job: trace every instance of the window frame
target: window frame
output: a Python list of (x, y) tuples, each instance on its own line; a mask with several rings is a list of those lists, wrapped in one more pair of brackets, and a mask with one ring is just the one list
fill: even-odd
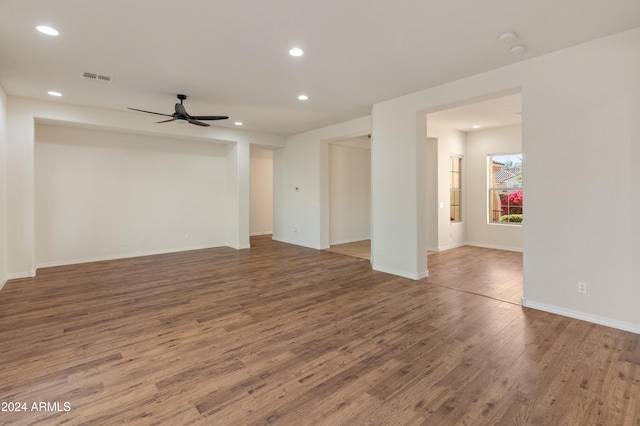
[[(498, 203), (499, 209), (494, 208), (496, 201), (494, 194), (498, 192), (509, 194), (520, 191), (524, 194), (524, 186), (523, 182), (524, 168), (524, 160), (522, 152), (508, 152), (504, 153), (491, 153), (487, 154), (487, 207), (486, 211), (487, 215), (487, 224), (492, 225), (522, 226), (524, 221), (524, 204), (513, 207), (517, 209), (521, 212), (512, 214), (523, 214), (523, 222), (500, 222), (500, 217), (505, 216), (502, 212), (502, 203), (500, 198)], [(520, 162), (520, 185), (512, 186), (499, 187), (495, 185), (494, 170), (494, 157), (511, 157), (509, 156), (517, 157)], [(497, 211), (500, 214), (496, 220), (493, 220)]]
[[(450, 196), (449, 201), (450, 219), (450, 223), (458, 223), (463, 222), (462, 206), (463, 182), (462, 183), (463, 175), (463, 156), (458, 154), (450, 154), (449, 171)], [(454, 185), (455, 181), (454, 176), (457, 174), (458, 187)], [(454, 170), (454, 161), (456, 161), (458, 170)], [(457, 207), (457, 219), (454, 211), (455, 207)], [(457, 204), (454, 204), (456, 199), (457, 197)]]

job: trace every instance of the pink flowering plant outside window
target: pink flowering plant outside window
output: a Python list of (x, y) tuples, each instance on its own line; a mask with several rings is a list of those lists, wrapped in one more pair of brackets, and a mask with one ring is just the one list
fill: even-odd
[(518, 214), (522, 214), (522, 201), (523, 199), (522, 194), (522, 189), (511, 193), (501, 198), (501, 207), (503, 215)]

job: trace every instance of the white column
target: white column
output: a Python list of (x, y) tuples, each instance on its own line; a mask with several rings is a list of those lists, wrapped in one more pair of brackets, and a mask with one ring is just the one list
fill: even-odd
[(426, 241), (426, 122), (424, 115), (416, 114), (415, 109), (403, 108), (396, 104), (375, 104), (373, 111), (372, 154), (372, 259), (373, 269), (413, 279), (420, 279), (427, 276)]
[(238, 249), (248, 248), (250, 244), (249, 238), (250, 218), (249, 204), (250, 200), (250, 181), (249, 177), (250, 165), (250, 155), (249, 144), (246, 142), (237, 142), (227, 146), (227, 199), (225, 205), (227, 212), (226, 219), (227, 223), (226, 234), (226, 245), (233, 248)]

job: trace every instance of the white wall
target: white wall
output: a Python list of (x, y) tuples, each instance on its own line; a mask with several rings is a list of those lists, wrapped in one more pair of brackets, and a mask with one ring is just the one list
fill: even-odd
[[(485, 247), (518, 251), (522, 251), (522, 244), (523, 226), (517, 225), (487, 224), (488, 206), (488, 182), (487, 159), (488, 154), (513, 153), (518, 153), (522, 151), (522, 125), (499, 128), (475, 131), (466, 133), (466, 152), (463, 169), (466, 174), (465, 186), (466, 184), (465, 201), (467, 206), (465, 224), (466, 222), (467, 244)], [(528, 180), (525, 173), (524, 180), (525, 190)], [(524, 168), (528, 167), (525, 160)], [(525, 201), (527, 196), (525, 192)]]
[[(427, 115), (427, 133), (429, 137), (437, 139), (437, 201), (438, 205), (437, 214), (437, 247), (430, 246), (430, 250), (439, 251), (465, 245), (468, 214), (466, 203), (467, 191), (467, 168), (468, 160), (465, 154), (466, 150), (466, 134), (460, 131), (431, 123)], [(463, 157), (462, 174), (463, 195), (462, 206), (462, 222), (451, 222), (450, 217), (450, 159), (452, 155)]]
[[(419, 274), (424, 269), (417, 258), (427, 234), (415, 231), (426, 224), (426, 214), (414, 215), (427, 191), (415, 191), (420, 182), (413, 164), (413, 157), (423, 141), (423, 117), (428, 111), (521, 89), (523, 105), (523, 154), (525, 163), (527, 220), (523, 228), (524, 274), (524, 305), (640, 332), (640, 309), (636, 306), (640, 296), (636, 263), (640, 256), (640, 246), (632, 238), (638, 235), (638, 224), (632, 209), (638, 206), (640, 181), (637, 171), (637, 142), (640, 138), (637, 119), (640, 115), (640, 28), (604, 38), (375, 105), (373, 109), (373, 231), (374, 263), (408, 276)], [(587, 295), (577, 294), (577, 281), (587, 282), (589, 290)], [(562, 220), (557, 211), (571, 212), (571, 220)], [(562, 185), (558, 185), (558, 171), (564, 176)], [(607, 212), (606, 205), (615, 205), (615, 211)], [(405, 188), (405, 194), (397, 194), (399, 187)]]
[[(640, 136), (637, 124), (640, 113), (640, 28), (543, 57), (533, 63), (523, 91), (523, 146), (527, 216), (524, 228), (525, 296), (527, 306), (581, 315), (586, 319), (640, 332), (640, 279), (634, 268), (640, 258), (640, 246), (634, 237), (638, 235), (637, 205), (640, 198), (637, 147)], [(581, 295), (576, 292), (578, 280), (588, 284), (588, 295)]]
[(7, 101), (6, 94), (0, 85), (0, 290), (6, 282), (7, 276), (7, 246), (8, 242), (7, 235)]
[(225, 245), (226, 221), (220, 207), (225, 201), (227, 163), (224, 145), (179, 140), (121, 133), (47, 125), (36, 125), (35, 174), (36, 266), (40, 267), (84, 261), (218, 246)]
[(257, 235), (272, 234), (273, 230), (273, 150), (263, 149), (251, 145), (250, 150), (250, 235)]
[(426, 178), (427, 182), (426, 194), (427, 212), (427, 248), (431, 251), (439, 251), (439, 218), (440, 212), (438, 187), (439, 183), (438, 166), (438, 138), (428, 138), (427, 145), (427, 157), (426, 162), (427, 174)]
[(288, 137), (286, 148), (274, 151), (274, 222), (273, 239), (312, 248), (321, 249), (329, 247), (329, 169), (328, 162), (329, 142), (370, 133), (371, 117), (368, 116), (316, 130)]
[(329, 144), (329, 167), (330, 245), (370, 239), (370, 229), (371, 201), (370, 197), (371, 187), (371, 153), (369, 148), (361, 148), (336, 144)]
[(34, 151), (35, 140), (34, 133), (35, 123), (62, 125), (125, 133), (132, 135), (143, 135), (184, 141), (219, 144), (225, 144), (227, 167), (226, 203), (219, 207), (225, 211), (226, 228), (225, 244), (235, 248), (249, 247), (249, 145), (253, 144), (272, 148), (285, 146), (284, 137), (214, 127), (158, 125), (141, 114), (67, 105), (56, 102), (46, 102), (8, 97), (7, 108), (7, 232), (7, 278), (15, 278), (34, 275), (36, 267), (35, 250), (36, 235), (35, 230)]

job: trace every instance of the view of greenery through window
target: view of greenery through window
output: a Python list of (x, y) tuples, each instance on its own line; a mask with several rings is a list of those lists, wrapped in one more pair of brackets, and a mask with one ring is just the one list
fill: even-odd
[(488, 163), (489, 165), (489, 223), (523, 223), (523, 195), (522, 184), (523, 178), (522, 174), (523, 168), (522, 153), (514, 154), (490, 155)]

